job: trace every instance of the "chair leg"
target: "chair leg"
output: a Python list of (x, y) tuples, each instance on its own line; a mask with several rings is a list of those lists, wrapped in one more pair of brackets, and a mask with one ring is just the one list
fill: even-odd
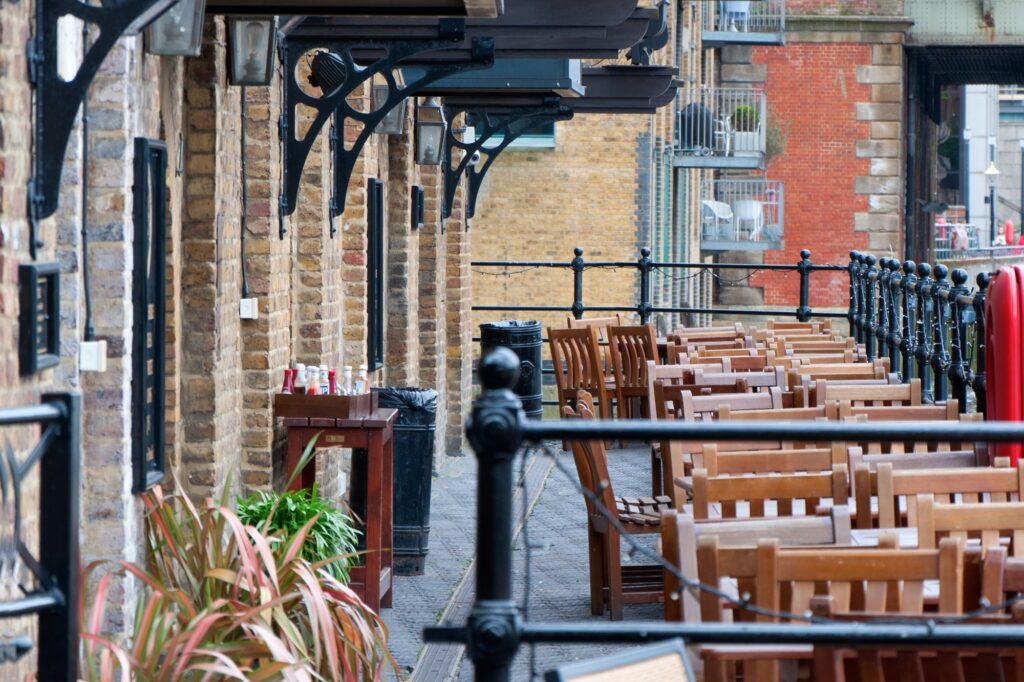
[(591, 608), (592, 615), (599, 616), (603, 615), (605, 608), (604, 590), (607, 580), (607, 576), (603, 535), (591, 529), (588, 532), (588, 548), (590, 571), (590, 586)]
[(611, 621), (622, 620), (623, 616), (623, 592), (619, 533), (610, 527), (605, 535), (605, 550), (607, 574), (607, 603)]
[(652, 486), (652, 496), (656, 497), (664, 494), (663, 489), (662, 471), (661, 467), (660, 454), (656, 452), (652, 445), (651, 452), (651, 464)]

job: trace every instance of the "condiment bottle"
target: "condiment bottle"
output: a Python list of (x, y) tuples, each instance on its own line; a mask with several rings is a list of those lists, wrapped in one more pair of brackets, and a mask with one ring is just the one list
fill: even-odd
[(319, 374), (317, 366), (307, 366), (307, 377), (306, 381), (307, 387), (306, 395), (317, 395), (319, 392)]
[(332, 395), (332, 396), (337, 394), (337, 385), (336, 370), (332, 367), (328, 372), (328, 395)]
[(318, 385), (319, 389), (318, 394), (323, 395), (329, 395), (329, 370), (326, 365), (319, 368), (319, 381)]
[(306, 394), (306, 380), (307, 376), (306, 371), (306, 366), (302, 363), (296, 363), (294, 385), (293, 389), (295, 394)]
[(359, 373), (356, 380), (355, 393), (360, 394), (369, 393), (368, 366), (364, 364), (359, 366)]
[(341, 390), (343, 395), (353, 395), (353, 371), (351, 366), (343, 366), (343, 374)]
[(284, 371), (284, 379), (281, 393), (284, 394), (289, 395), (294, 393), (295, 370), (287, 367)]

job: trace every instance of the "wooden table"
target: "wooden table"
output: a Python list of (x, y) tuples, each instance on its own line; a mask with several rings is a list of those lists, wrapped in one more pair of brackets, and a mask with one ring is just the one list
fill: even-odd
[[(366, 550), (362, 565), (351, 568), (349, 585), (374, 612), (392, 606), (393, 548), (393, 427), (398, 410), (377, 408), (365, 416), (335, 417), (319, 416), (311, 417), (283, 416), (279, 404), (275, 400), (275, 413), (280, 415), (287, 434), (286, 477), (291, 477), (307, 445), (318, 433), (314, 453), (320, 448), (348, 448), (365, 451), (367, 473), (363, 527)], [(316, 481), (315, 453), (300, 475), (293, 480), (290, 489), (311, 488)]]

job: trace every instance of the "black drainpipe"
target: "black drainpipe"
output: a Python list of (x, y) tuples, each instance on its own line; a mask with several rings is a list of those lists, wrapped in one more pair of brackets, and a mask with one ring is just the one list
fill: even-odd
[(243, 299), (249, 297), (249, 288), (247, 276), (246, 257), (245, 247), (247, 224), (247, 190), (246, 147), (246, 119), (247, 115), (246, 92), (246, 87), (242, 85), (240, 110), (241, 120), (241, 163), (241, 195), (242, 207), (240, 223), (241, 232), (240, 237), (240, 260), (242, 287), (241, 295)]
[[(89, 129), (88, 92), (82, 98), (82, 179), (81, 214), (82, 269), (83, 291), (85, 316), (84, 325), (84, 341), (95, 341), (95, 330), (93, 324), (89, 278), (88, 255), (89, 257), (87, 228), (88, 220), (88, 194), (89, 148)], [(83, 56), (87, 53), (89, 45), (89, 22), (83, 22), (82, 33), (82, 42)]]

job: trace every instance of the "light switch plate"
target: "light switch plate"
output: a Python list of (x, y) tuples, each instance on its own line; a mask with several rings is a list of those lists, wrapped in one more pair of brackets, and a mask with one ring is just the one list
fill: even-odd
[(244, 298), (240, 300), (240, 315), (241, 319), (258, 319), (258, 298)]
[(80, 371), (87, 372), (105, 372), (107, 368), (107, 340), (99, 340), (97, 341), (83, 341), (80, 346)]

